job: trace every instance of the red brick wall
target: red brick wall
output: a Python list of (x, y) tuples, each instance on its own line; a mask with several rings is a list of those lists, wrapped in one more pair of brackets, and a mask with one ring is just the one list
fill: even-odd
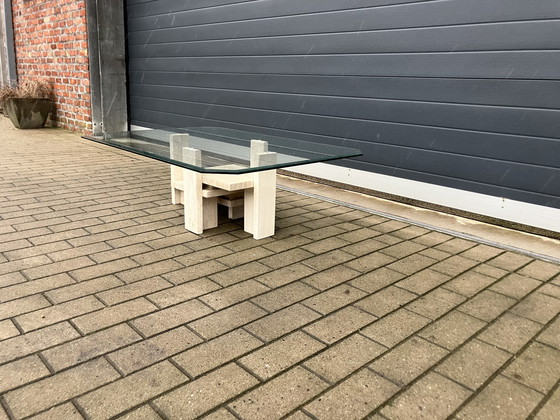
[(91, 105), (87, 35), (86, 10), (85, 0), (12, 0), (13, 19), (17, 69), (19, 81), (34, 78), (45, 78), (53, 83), (55, 103), (49, 120), (53, 125), (80, 132), (91, 132)]

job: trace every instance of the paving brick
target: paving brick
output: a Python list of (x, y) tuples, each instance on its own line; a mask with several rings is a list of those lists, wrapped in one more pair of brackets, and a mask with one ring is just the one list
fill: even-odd
[(452, 237), (446, 234), (434, 231), (430, 231), (424, 235), (414, 238), (413, 241), (427, 246), (435, 246), (443, 243), (449, 241)]
[(0, 346), (0, 364), (56, 345), (79, 337), (78, 332), (69, 324), (66, 322), (51, 326), (32, 332), (7, 339), (3, 341)]
[[(266, 248), (276, 253), (279, 253), (291, 249), (301, 247), (312, 242), (312, 240), (298, 235), (290, 235), (282, 239), (278, 239), (273, 242), (263, 245)], [(278, 231), (274, 237), (277, 238)]]
[(223, 408), (203, 417), (201, 417), (205, 420), (236, 420), (237, 418), (232, 414), (228, 411)]
[(4, 396), (5, 401), (16, 418), (19, 418), (34, 414), (75, 397), (98, 387), (119, 377), (118, 373), (108, 362), (103, 359), (97, 359), (31, 384), (24, 387), (8, 393)]
[(486, 264), (481, 264), (481, 265), (474, 267), (472, 271), (498, 279), (504, 276), (505, 275), (507, 275), (508, 271), (504, 270), (503, 269)]
[(403, 289), (392, 286), (381, 290), (356, 303), (355, 306), (356, 306), (378, 317), (382, 317), (392, 311), (401, 307), (417, 297), (416, 295)]
[(25, 313), (50, 306), (50, 303), (40, 294), (34, 295), (15, 300), (13, 300), (4, 303), (0, 303), (0, 320), (2, 320), (16, 316)]
[(245, 329), (265, 341), (268, 342), (297, 329), (317, 319), (320, 315), (300, 304), (295, 304), (251, 323)]
[(366, 338), (359, 334), (354, 334), (342, 340), (305, 362), (306, 367), (332, 383), (335, 383), (357, 370), (374, 359), (386, 350), (384, 347)]
[(393, 220), (387, 220), (372, 227), (373, 230), (384, 233), (392, 232), (406, 227), (408, 225), (404, 223), (399, 221)]
[(96, 296), (108, 305), (113, 305), (142, 296), (150, 294), (160, 290), (172, 287), (173, 285), (160, 277), (155, 277), (150, 279), (139, 281), (135, 283), (113, 288), (109, 290), (98, 293)]
[(173, 360), (183, 368), (190, 375), (194, 377), (199, 376), (216, 367), (227, 363), (236, 359), (246, 353), (261, 346), (262, 342), (246, 332), (240, 329), (238, 329), (219, 337), (206, 342), (198, 346), (188, 350), (174, 357)]
[(530, 257), (512, 252), (506, 252), (487, 262), (487, 264), (509, 271), (513, 271), (516, 270), (532, 261)]
[(13, 273), (3, 274), (5, 275), (0, 275), (0, 288), (20, 283), (26, 282), (28, 280), (19, 272), (11, 272)]
[(300, 367), (297, 367), (268, 382), (229, 404), (229, 407), (238, 414), (241, 418), (246, 419), (278, 418), (288, 413), (312, 398), (328, 387), (328, 384), (310, 372)]
[(429, 319), (402, 308), (397, 310), (392, 313), (377, 320), (367, 327), (361, 330), (362, 334), (387, 347), (392, 347), (416, 332), (429, 323)]
[(398, 387), (385, 379), (366, 369), (364, 369), (330, 390), (311, 403), (305, 406), (305, 410), (317, 418), (337, 420), (340, 419), (354, 419), (363, 418), (372, 411), (378, 407), (386, 400), (393, 396), (398, 391)]
[(120, 371), (126, 375), (167, 358), (172, 356), (193, 346), (202, 342), (200, 338), (184, 327), (180, 327), (156, 336), (111, 353), (108, 357)]
[[(205, 413), (219, 406), (228, 400), (258, 383), (256, 379), (241, 368), (232, 363), (209, 374), (195, 380), (154, 401), (154, 403), (165, 416), (172, 418), (191, 419), (198, 418)], [(228, 381), (223, 379), (228, 377)]]
[(409, 275), (413, 274), (419, 271), (436, 263), (438, 261), (425, 255), (414, 254), (409, 256), (402, 258), (386, 266), (390, 269), (404, 274)]
[(62, 274), (55, 275), (10, 286), (2, 289), (2, 292), (0, 296), (0, 301), (5, 302), (40, 293), (61, 287), (70, 284), (74, 284), (75, 282), (71, 277), (64, 273)]
[(123, 237), (124, 233), (117, 231), (109, 231), (111, 232), (106, 232), (93, 235), (87, 235), (69, 239), (66, 241), (74, 247), (79, 247), (87, 245), (101, 242), (108, 241)]
[(182, 303), (138, 318), (132, 321), (132, 325), (143, 334), (148, 337), (173, 328), (212, 313), (212, 310), (205, 305), (198, 301), (194, 300)]
[(179, 303), (207, 294), (220, 288), (221, 287), (207, 278), (204, 278), (196, 280), (176, 286), (170, 289), (163, 290), (149, 295), (149, 299), (161, 308), (164, 308)]
[(509, 313), (505, 313), (477, 337), (486, 342), (494, 345), (511, 353), (515, 353), (525, 345), (543, 327), (539, 324), (522, 317)]
[(427, 294), (422, 296), (418, 299), (408, 305), (406, 308), (418, 314), (431, 319), (436, 319), (450, 310), (462, 303), (465, 299), (463, 296), (440, 288), (433, 290)]
[(550, 324), (538, 337), (539, 341), (560, 350), (560, 318), (558, 318)]
[(537, 405), (541, 399), (542, 395), (520, 384), (500, 375), (495, 378), (486, 386), (455, 415), (459, 419), (470, 419), (507, 420), (515, 418), (523, 419), (528, 417)]
[(334, 266), (341, 264), (354, 258), (354, 256), (343, 251), (339, 250), (334, 250), (310, 258), (304, 261), (304, 264), (318, 271), (325, 270)]
[(441, 318), (418, 333), (418, 335), (449, 350), (453, 350), (466, 341), (470, 337), (475, 334), (481, 329), (486, 326), (486, 323), (478, 319), (457, 311), (452, 311)]
[(272, 288), (274, 288), (282, 286), (316, 273), (316, 271), (300, 263), (297, 263), (292, 265), (268, 272), (255, 278), (258, 281)]
[(385, 254), (393, 257), (397, 259), (400, 259), (416, 253), (426, 248), (425, 246), (411, 241), (406, 241), (395, 245), (385, 248), (381, 251)]
[(95, 243), (69, 249), (65, 249), (60, 251), (48, 253), (49, 258), (51, 258), (54, 262), (58, 262), (73, 259), (84, 256), (88, 256), (95, 253), (109, 250), (113, 250), (110, 246), (103, 242)]
[(448, 281), (450, 278), (449, 276), (429, 269), (425, 269), (398, 282), (397, 286), (417, 294), (423, 294)]
[(318, 352), (326, 346), (298, 330), (242, 358), (239, 362), (262, 380), (267, 380), (279, 373), (291, 367), (302, 360)]
[(119, 420), (162, 420), (155, 410), (148, 405), (144, 405), (122, 416), (118, 417)]
[(45, 294), (49, 299), (55, 303), (60, 303), (92, 294), (123, 285), (123, 283), (114, 276), (107, 276), (78, 283), (45, 292)]
[(437, 374), (430, 373), (417, 382), (400, 395), (388, 405), (381, 410), (382, 415), (388, 418), (407, 418), (411, 419), (416, 418), (446, 418), (469, 397), (470, 392), (459, 385)]
[(555, 285), (551, 283), (549, 283), (544, 285), (539, 289), (539, 293), (553, 297), (557, 299), (560, 299), (560, 283), (559, 285)]
[(511, 358), (511, 354), (476, 339), (471, 341), (454, 353), (440, 365), (436, 369), (436, 371), (453, 380), (460, 383), (472, 390), (476, 390), (480, 387)]
[(37, 246), (30, 246), (28, 245), (32, 245), (27, 241), (28, 246), (26, 247), (21, 248), (10, 251), (4, 251), (3, 254), (8, 260), (14, 260), (32, 257), (33, 256), (38, 256), (49, 253), (59, 251), (65, 250), (72, 247), (68, 242), (64, 241), (59, 241)]
[[(37, 273), (44, 271), (49, 271), (47, 270), (53, 266), (49, 265), (52, 261), (47, 257), (43, 255), (33, 256), (35, 257), (24, 258), (7, 262), (0, 263), (0, 275), (18, 271), (22, 271), (28, 278), (33, 279), (40, 277)], [(32, 275), (28, 275), (29, 272)]]
[(544, 394), (548, 393), (557, 382), (560, 377), (560, 351), (539, 343), (533, 343), (528, 347), (503, 371), (503, 375), (522, 383), (531, 388)]
[(208, 261), (171, 272), (167, 273), (161, 276), (177, 285), (184, 283), (223, 271), (228, 269), (227, 266), (216, 261)]
[(448, 253), (434, 248), (426, 248), (418, 253), (418, 255), (427, 257), (437, 261), (441, 261), (446, 259), (452, 256)]
[(476, 242), (471, 241), (459, 238), (448, 237), (451, 239), (435, 246), (436, 249), (453, 254), (461, 253), (477, 245)]
[(384, 267), (380, 268), (360, 276), (350, 281), (350, 284), (360, 289), (370, 293), (377, 291), (387, 286), (395, 283), (406, 276), (405, 275)]
[(538, 293), (533, 293), (527, 297), (511, 309), (511, 312), (515, 314), (543, 324), (548, 322), (560, 312), (560, 300), (544, 294)]
[[(319, 228), (316, 228), (317, 224), (313, 224), (313, 222), (309, 222), (304, 224), (314, 230), (300, 234), (303, 236), (316, 241), (326, 238), (346, 233), (344, 230), (333, 226), (327, 226)], [(326, 223), (330, 224), (333, 222), (330, 220), (326, 220)]]
[(504, 295), (489, 290), (485, 290), (469, 300), (459, 307), (459, 310), (463, 312), (478, 318), (484, 321), (490, 321), (496, 318), (509, 308), (515, 304), (515, 300)]
[(539, 260), (535, 260), (524, 267), (517, 272), (518, 274), (536, 279), (538, 280), (545, 281), (549, 280), (560, 272), (560, 265)]
[(431, 269), (451, 276), (455, 276), (460, 274), (474, 267), (479, 264), (479, 262), (455, 255), (449, 258), (431, 266)]
[(351, 334), (359, 330), (376, 319), (375, 317), (362, 311), (353, 307), (346, 307), (304, 328), (305, 331), (326, 343), (331, 344), (346, 336)]
[(33, 355), (28, 357), (6, 364), (0, 366), (0, 378), (3, 378), (0, 382), (0, 394), (26, 384), (49, 375), (51, 373), (48, 369), (37, 355)]
[(145, 402), (189, 380), (188, 378), (169, 362), (165, 361), (158, 364), (139, 371), (124, 378), (95, 390), (77, 399), (77, 403), (92, 420), (99, 419), (109, 419), (127, 410)]
[(503, 250), (498, 248), (482, 244), (479, 244), (461, 253), (461, 256), (474, 260), (481, 262), (484, 262), (504, 252)]
[(68, 320), (77, 316), (104, 308), (103, 304), (93, 296), (89, 296), (68, 302), (55, 305), (16, 317), (15, 319), (24, 332), (26, 332), (57, 323), (61, 321)]
[(42, 352), (43, 356), (48, 363), (55, 371), (59, 371), (97, 357), (141, 340), (141, 337), (131, 328), (125, 324), (121, 324), (68, 342)]
[(424, 372), (428, 370), (448, 354), (447, 351), (419, 337), (413, 336), (378, 359), (370, 364), (370, 368), (384, 377), (391, 380), (401, 386), (407, 385)]
[(470, 297), (489, 286), (497, 280), (493, 277), (489, 276), (473, 271), (469, 271), (462, 274), (445, 284), (446, 289), (464, 296)]
[(29, 419), (34, 420), (57, 420), (61, 419), (68, 420), (82, 420), (84, 419), (76, 408), (72, 403), (64, 403), (64, 404), (54, 407), (35, 416), (30, 417)]
[[(124, 235), (121, 231), (117, 231), (122, 237), (117, 237), (114, 239), (106, 240), (109, 245), (115, 248), (119, 248), (136, 244), (141, 243), (145, 243), (153, 240), (162, 238), (162, 235), (154, 231), (139, 233), (140, 234), (122, 236), (123, 234)], [(112, 232), (108, 232), (107, 235)], [(93, 237), (98, 235), (92, 235)]]
[(364, 255), (346, 263), (345, 266), (349, 267), (362, 273), (366, 273), (384, 266), (396, 261), (396, 258), (386, 255), (380, 252), (376, 252)]
[(322, 314), (328, 314), (338, 309), (366, 296), (366, 293), (356, 288), (349, 285), (340, 285), (305, 300), (302, 303), (312, 309)]
[(237, 328), (266, 315), (266, 312), (249, 302), (244, 302), (228, 308), (214, 313), (198, 320), (190, 323), (189, 326), (206, 339), (210, 339)]
[(264, 259), (274, 253), (260, 246), (259, 247), (255, 247), (242, 251), (227, 255), (222, 257), (216, 258), (217, 261), (230, 267), (234, 267), (254, 261), (260, 261)]
[(342, 265), (339, 265), (320, 272), (303, 279), (305, 283), (319, 290), (325, 290), (352, 279), (359, 276), (360, 272), (357, 271)]
[(490, 287), (490, 290), (518, 299), (522, 298), (541, 285), (541, 282), (536, 280), (513, 273), (512, 273), (497, 282)]
[(11, 320), (7, 319), (9, 320), (0, 321), (0, 341), (9, 338), (16, 336), (20, 334), (19, 330), (16, 327)]
[(87, 314), (74, 319), (73, 321), (77, 328), (84, 334), (88, 334), (102, 329), (137, 317), (153, 311), (157, 309), (154, 305), (143, 298), (140, 298), (130, 301)]
[(252, 302), (268, 311), (273, 312), (303, 300), (318, 293), (316, 289), (311, 287), (304, 283), (299, 281), (296, 281), (263, 294), (252, 299)]
[(254, 280), (247, 280), (219, 290), (212, 292), (201, 297), (200, 300), (204, 302), (209, 306), (215, 310), (219, 310), (232, 305), (251, 298), (255, 296), (266, 292), (271, 289)]
[[(374, 252), (386, 247), (388, 245), (372, 238), (365, 240), (348, 245), (341, 248), (343, 251), (351, 254), (357, 257), (360, 257)], [(372, 232), (371, 235), (377, 234), (377, 232)]]
[(108, 247), (108, 250), (102, 250), (98, 252), (90, 254), (90, 258), (97, 263), (104, 263), (129, 257), (138, 262), (134, 257), (139, 254), (147, 252), (152, 251), (152, 249), (144, 244), (135, 244), (127, 246), (115, 249)]
[(534, 418), (536, 420), (556, 420), (557, 416), (560, 409), (560, 388), (557, 388), (555, 392), (552, 395), (540, 409), (536, 414)]
[(304, 255), (310, 256), (314, 254), (320, 254), (334, 250), (349, 245), (349, 242), (338, 237), (332, 237), (321, 240), (312, 242), (299, 248), (309, 253)]

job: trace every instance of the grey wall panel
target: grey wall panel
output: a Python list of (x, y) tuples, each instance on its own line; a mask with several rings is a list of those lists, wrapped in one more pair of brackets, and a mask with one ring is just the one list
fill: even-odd
[(138, 86), (171, 86), (179, 88), (205, 88), (209, 91), (224, 90), (253, 91), (364, 98), (393, 99), (415, 101), (424, 101), (486, 105), (495, 105), (536, 108), (557, 108), (560, 96), (560, 81), (466, 79), (444, 78), (371, 77), (331, 76), (314, 76), (300, 75), (290, 76), (274, 74), (260, 74), (200, 73), (130, 71), (129, 82)]
[(130, 58), (153, 57), (159, 55), (170, 57), (245, 56), (278, 55), (367, 54), (385, 53), (459, 51), (491, 51), (560, 49), (560, 20), (544, 22), (530, 22), (471, 25), (378, 31), (364, 31), (345, 33), (302, 35), (298, 37), (298, 42), (294, 43), (293, 36), (215, 40), (212, 44), (207, 41), (181, 41), (139, 45), (131, 50)]
[(316, 55), (295, 56), (291, 55), (281, 56), (272, 55), (255, 57), (251, 56), (241, 57), (236, 56), (212, 57), (191, 57), (187, 60), (179, 57), (130, 58), (130, 70), (158, 71), (162, 69), (173, 72), (220, 72), (226, 69), (231, 73), (240, 73), (306, 75), (383, 76), (416, 77), (496, 78), (505, 79), (533, 79), (537, 76), (542, 80), (558, 80), (560, 65), (560, 50), (547, 51), (487, 52), (375, 54)]
[(299, 138), (323, 143), (352, 145), (365, 151), (363, 157), (341, 163), (354, 168), (560, 208), (560, 24), (560, 1), (544, 0), (534, 3), (523, 0), (428, 0), (424, 1), (370, 0), (307, 0), (301, 3), (276, 0), (128, 1), (129, 84), (132, 124), (154, 127), (177, 127), (215, 125)]
[(416, 102), (379, 99), (345, 98), (338, 97), (230, 91), (141, 85), (135, 88), (135, 94), (148, 98), (182, 101), (186, 98), (191, 102), (242, 107), (258, 110), (270, 110), (290, 113), (295, 111), (299, 114), (334, 116), (345, 118), (465, 129), (476, 131), (498, 132), (543, 137), (560, 137), (560, 110), (453, 104), (445, 104), (429, 102)]

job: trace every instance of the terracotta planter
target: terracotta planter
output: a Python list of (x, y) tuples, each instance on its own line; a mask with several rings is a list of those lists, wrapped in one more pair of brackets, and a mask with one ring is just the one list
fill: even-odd
[(4, 111), (8, 116), (16, 128), (25, 129), (42, 128), (45, 124), (51, 108), (51, 99), (35, 98), (10, 98), (3, 103)]

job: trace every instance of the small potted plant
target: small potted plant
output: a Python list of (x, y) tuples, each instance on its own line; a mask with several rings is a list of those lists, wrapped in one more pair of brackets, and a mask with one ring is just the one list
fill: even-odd
[(15, 85), (7, 85), (0, 87), (0, 103), (2, 103), (4, 112), (10, 119), (15, 127), (22, 129), (39, 128), (44, 126), (48, 117), (51, 108), (52, 100), (51, 101), (52, 91), (51, 84), (44, 80), (27, 80)]

